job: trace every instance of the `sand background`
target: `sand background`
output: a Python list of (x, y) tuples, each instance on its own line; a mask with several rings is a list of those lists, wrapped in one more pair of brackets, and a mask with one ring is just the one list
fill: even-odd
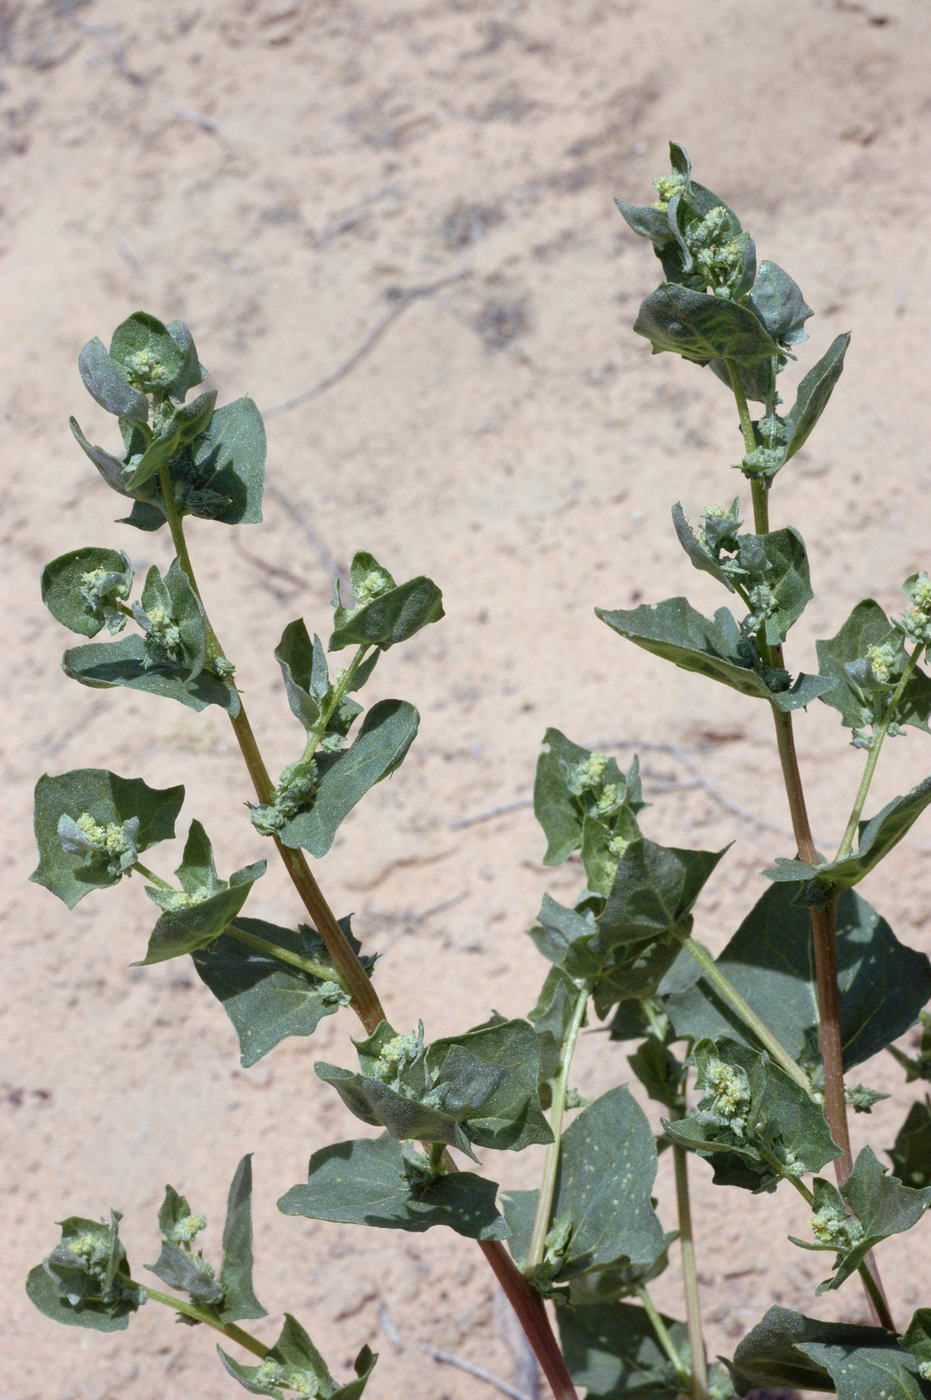
[[(931, 12), (911, 0), (688, 4), (669, 1), (288, 3), (278, 1), (7, 3), (0, 6), (3, 238), (6, 605), (3, 1059), (4, 1400), (216, 1400), (233, 1392), (206, 1337), (148, 1306), (125, 1336), (56, 1329), (27, 1305), (21, 1279), (57, 1238), (53, 1219), (119, 1208), (136, 1272), (156, 1249), (155, 1213), (168, 1180), (208, 1214), (218, 1244), (226, 1184), (241, 1153), (255, 1151), (257, 1290), (272, 1315), (255, 1329), (272, 1340), (284, 1309), (298, 1314), (340, 1374), (364, 1341), (382, 1352), (372, 1400), (464, 1400), (496, 1393), (478, 1379), (423, 1357), (418, 1340), (487, 1366), (529, 1393), (477, 1248), (442, 1229), (418, 1237), (284, 1219), (274, 1200), (303, 1176), (309, 1152), (360, 1128), (310, 1070), (313, 1057), (350, 1064), (350, 1015), (325, 1020), (313, 1043), (291, 1039), (250, 1072), (240, 1069), (231, 1025), (184, 961), (135, 970), (152, 919), (138, 881), (87, 899), (71, 914), (25, 877), (32, 864), (31, 788), (37, 773), (90, 765), (189, 789), (183, 816), (205, 822), (225, 873), (262, 853), (240, 806), (250, 793), (224, 717), (125, 691), (85, 691), (62, 679), (56, 659), (69, 637), (40, 607), (36, 577), (47, 559), (85, 542), (126, 548), (137, 566), (169, 563), (169, 541), (112, 523), (117, 505), (70, 439), (65, 418), (74, 411), (93, 440), (113, 443), (112, 422), (85, 395), (74, 367), (79, 346), (138, 308), (189, 321), (223, 402), (248, 392), (267, 410), (318, 387), (301, 405), (270, 418), (266, 524), (237, 531), (195, 520), (188, 533), (206, 596), (274, 771), (296, 754), (299, 737), (270, 652), (292, 617), (325, 632), (332, 570), (367, 547), (402, 577), (426, 571), (443, 585), (448, 617), (384, 659), (365, 697), (405, 696), (422, 709), (422, 732), (405, 766), (344, 825), (320, 881), (381, 961), (378, 987), (398, 1026), (424, 1018), (430, 1038), (531, 1007), (546, 969), (524, 936), (545, 891), (569, 898), (579, 872), (541, 867), (543, 843), (527, 806), (460, 828), (456, 822), (527, 798), (543, 729), (553, 724), (583, 744), (642, 744), (653, 838), (709, 848), (739, 838), (700, 902), (697, 932), (717, 949), (762, 889), (756, 871), (791, 846), (764, 707), (667, 667), (610, 635), (591, 611), (687, 591), (698, 607), (719, 606), (717, 585), (691, 569), (668, 524), (674, 499), (692, 514), (738, 490), (736, 424), (722, 385), (671, 356), (655, 360), (628, 327), (659, 271), (647, 245), (626, 232), (610, 197), (646, 202), (672, 136), (690, 147), (698, 178), (728, 198), (767, 255), (791, 270), (815, 308), (807, 364), (843, 329), (855, 331), (847, 369), (819, 431), (777, 484), (773, 521), (802, 527), (819, 595), (796, 628), (790, 654), (800, 668), (864, 595), (895, 609), (902, 577), (928, 564), (927, 262)], [(793, 1199), (722, 1194), (699, 1162), (692, 1171), (710, 1349), (728, 1352), (771, 1303), (856, 1321), (865, 1313), (855, 1286), (815, 1302), (822, 1261), (784, 1242), (805, 1223)], [(861, 770), (833, 711), (815, 706), (797, 727), (816, 833), (836, 838)], [(866, 891), (904, 941), (931, 949), (923, 881), (931, 835), (925, 822)], [(879, 1252), (899, 1320), (927, 1299), (928, 1225)], [(897, 1093), (854, 1132), (889, 1147), (911, 1096), (887, 1056), (862, 1076)], [(627, 1075), (624, 1050), (593, 1034), (581, 1048), (576, 1079), (590, 1096)], [(883, 757), (875, 806), (926, 773), (915, 732)], [(289, 923), (298, 911), (284, 874), (272, 869), (249, 903), (250, 914)], [(679, 744), (726, 802), (753, 811), (772, 830), (742, 821), (658, 744)], [(530, 1154), (489, 1164), (504, 1185), (532, 1185), (539, 1163)], [(677, 1269), (655, 1285), (662, 1306), (681, 1316)], [(659, 1188), (665, 1224), (674, 1224), (665, 1162)]]

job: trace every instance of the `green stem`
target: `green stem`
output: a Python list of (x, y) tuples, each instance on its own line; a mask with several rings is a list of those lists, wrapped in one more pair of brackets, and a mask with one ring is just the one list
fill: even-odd
[(686, 1149), (676, 1143), (672, 1144), (682, 1268), (688, 1339), (691, 1359), (691, 1400), (709, 1400), (707, 1367), (703, 1335), (694, 1238), (692, 1225)]
[(658, 1341), (674, 1369), (677, 1385), (685, 1392), (691, 1388), (692, 1380), (691, 1375), (683, 1368), (682, 1360), (662, 1319), (651, 1298), (645, 1285), (638, 1285), (634, 1291), (646, 1312)]
[(682, 938), (682, 944), (702, 969), (705, 977), (736, 1013), (764, 1048), (775, 1063), (807, 1093), (811, 1094), (811, 1085), (807, 1076), (731, 982), (721, 971), (709, 953), (691, 938)]
[(348, 692), (352, 689), (359, 667), (371, 649), (371, 644), (361, 644), (350, 664), (343, 672), (321, 709), (317, 722), (308, 734), (307, 744), (299, 762), (301, 766), (309, 764), (325, 734), (331, 720)]
[(542, 1263), (556, 1189), (563, 1122), (572, 1060), (590, 994), (588, 985), (578, 989), (572, 1016), (563, 1042), (560, 1069), (553, 1088), (553, 1099), (550, 1123), (553, 1139), (547, 1150), (532, 1233), (524, 1273), (531, 1274)]
[(266, 1359), (271, 1349), (256, 1338), (233, 1323), (225, 1323), (209, 1313), (186, 1301), (126, 1278), (126, 1283), (140, 1290), (150, 1299), (164, 1305), (196, 1322), (209, 1326), (223, 1334), (228, 1339), (237, 1343), (261, 1359)]
[(890, 700), (885, 716), (875, 731), (862, 778), (858, 789), (849, 820), (835, 859), (840, 860), (848, 856), (851, 852), (864, 806), (873, 778), (883, 743), (894, 720), (896, 711), (925, 646), (924, 642), (919, 642), (910, 656)]
[(132, 869), (147, 879), (155, 886), (163, 890), (174, 890), (169, 882), (161, 878), (140, 862), (136, 861), (133, 866)]
[[(349, 992), (353, 1009), (370, 1035), (387, 1016), (368, 975), (342, 931), (311, 870), (303, 851), (285, 847), (277, 837), (274, 842), (296, 891), (324, 943), (341, 982)], [(541, 1299), (520, 1272), (500, 1241), (479, 1241), (479, 1246), (519, 1320), (556, 1400), (579, 1400)], [(244, 707), (241, 703), (238, 714), (229, 718), (260, 804), (269, 804), (275, 790)], [(208, 616), (192, 568), (180, 517), (176, 509), (170, 475), (166, 466), (160, 475), (168, 522), (179, 561)], [(225, 655), (207, 618), (208, 635), (218, 655)]]
[(263, 954), (280, 962), (288, 964), (317, 979), (333, 982), (342, 987), (343, 983), (335, 969), (328, 964), (304, 957), (279, 946), (234, 924), (229, 924), (224, 930), (225, 934)]
[[(184, 535), (182, 518), (177, 508), (169, 464), (165, 463), (159, 470), (159, 483), (164, 503), (164, 509), (174, 548), (180, 564), (190, 583), (193, 591), (203, 605), (203, 599), (195, 575)], [(225, 656), (223, 650), (204, 609), (207, 632), (207, 643), (208, 655), (212, 658)]]

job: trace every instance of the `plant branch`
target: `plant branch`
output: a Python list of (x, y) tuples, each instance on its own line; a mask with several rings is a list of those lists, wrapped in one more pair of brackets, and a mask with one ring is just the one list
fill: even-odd
[[(692, 1225), (686, 1149), (674, 1142), (672, 1148), (674, 1163), (675, 1183), (688, 1338), (691, 1360), (691, 1400), (709, 1400), (707, 1367), (703, 1335), (694, 1239)], [(674, 1116), (683, 1116), (680, 1110)]]
[(553, 1086), (553, 1098), (550, 1125), (554, 1140), (547, 1148), (537, 1207), (524, 1273), (531, 1275), (543, 1260), (558, 1176), (562, 1128), (569, 1085), (568, 1081), (575, 1049), (590, 994), (590, 987), (586, 985), (578, 990), (572, 1016), (563, 1042), (560, 1069)]
[(196, 1322), (209, 1326), (220, 1332), (226, 1337), (242, 1346), (260, 1359), (266, 1359), (271, 1349), (256, 1338), (233, 1323), (224, 1323), (209, 1312), (181, 1299), (139, 1283), (125, 1276), (121, 1276), (127, 1284), (140, 1290), (150, 1299), (164, 1305)]
[(681, 941), (683, 946), (700, 966), (706, 978), (736, 1013), (764, 1048), (775, 1063), (807, 1093), (811, 1095), (811, 1085), (807, 1076), (720, 968), (708, 952), (690, 937), (683, 937)]
[(331, 981), (342, 987), (341, 978), (334, 968), (325, 963), (304, 957), (279, 946), (234, 924), (228, 924), (224, 930), (226, 935), (268, 957), (290, 965), (313, 977), (325, 981)]
[(662, 1319), (645, 1285), (636, 1286), (635, 1292), (648, 1317), (658, 1341), (674, 1369), (677, 1385), (684, 1391), (690, 1390), (692, 1383), (691, 1375), (683, 1368), (682, 1360)]
[[(839, 1186), (849, 1177), (853, 1164), (845, 1095), (837, 953), (837, 908), (835, 895), (824, 908), (811, 907), (809, 911), (819, 1012), (819, 1044), (824, 1074), (824, 1113), (831, 1135), (840, 1152), (833, 1165)], [(813, 839), (795, 745), (792, 715), (771, 705), (782, 774), (799, 859), (815, 866), (820, 861)], [(754, 477), (750, 482), (756, 533), (769, 534), (768, 484)], [(733, 366), (728, 365), (746, 444), (753, 436), (746, 403)], [(871, 1256), (866, 1266), (873, 1274), (872, 1287), (866, 1287), (868, 1302), (877, 1321), (889, 1310), (884, 1298), (882, 1309), (877, 1308), (874, 1294), (883, 1292), (879, 1273)], [(782, 646), (771, 648), (772, 665), (783, 668)]]
[(894, 720), (896, 711), (925, 646), (925, 642), (919, 642), (909, 657), (891, 698), (884, 718), (874, 733), (863, 775), (856, 796), (847, 826), (835, 859), (839, 860), (848, 856), (851, 852), (865, 803), (873, 778), (883, 743)]
[[(342, 931), (309, 866), (303, 851), (287, 847), (275, 836), (275, 845), (295, 888), (325, 946), (344, 987), (349, 991), (352, 1007), (371, 1036), (379, 1024), (388, 1018), (368, 975)], [(557, 1400), (579, 1400), (540, 1296), (529, 1285), (500, 1241), (479, 1241), (479, 1245), (519, 1319)], [(238, 715), (229, 718), (260, 804), (268, 804), (275, 789), (244, 707), (240, 704)], [(162, 469), (161, 480), (167, 515), (178, 558), (208, 617), (186, 546), (181, 519), (175, 506), (172, 485), (167, 468)], [(224, 655), (208, 618), (207, 627), (219, 655)]]

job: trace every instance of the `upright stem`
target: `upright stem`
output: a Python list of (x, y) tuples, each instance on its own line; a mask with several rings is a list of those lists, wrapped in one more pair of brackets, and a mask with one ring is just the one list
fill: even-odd
[[(289, 848), (275, 837), (275, 845), (311, 921), (324, 942), (334, 966), (351, 997), (351, 1005), (370, 1035), (387, 1016), (369, 977), (343, 933), (332, 910), (319, 887), (302, 850)], [(500, 1241), (478, 1242), (528, 1338), (556, 1400), (579, 1400), (540, 1296), (529, 1285)], [(275, 789), (243, 705), (236, 716), (229, 717), (260, 804), (268, 804)], [(197, 597), (203, 602), (186, 545), (181, 518), (176, 509), (168, 467), (159, 472), (165, 510), (177, 556)], [(225, 655), (208, 618), (208, 639), (216, 655)]]
[(578, 990), (576, 1001), (563, 1045), (559, 1074), (554, 1084), (552, 1109), (550, 1123), (553, 1139), (547, 1150), (532, 1233), (525, 1268), (529, 1276), (543, 1261), (546, 1237), (549, 1230), (558, 1173), (562, 1129), (572, 1060), (591, 990), (587, 985)]
[[(837, 894), (829, 898), (824, 908), (811, 907), (809, 911), (819, 1011), (819, 1044), (824, 1074), (824, 1111), (831, 1135), (841, 1154), (833, 1163), (838, 1184), (844, 1184), (852, 1169), (853, 1162), (845, 1096), (837, 954)], [(791, 713), (772, 707), (779, 757), (798, 856), (805, 863), (817, 865), (819, 860), (810, 825), (798, 761)], [(750, 480), (756, 533), (769, 533), (768, 489), (764, 481)], [(888, 1307), (883, 1297), (883, 1309), (877, 1309), (874, 1294), (883, 1295), (882, 1284), (874, 1261), (871, 1255), (867, 1262), (867, 1271), (873, 1274), (872, 1287), (866, 1287), (868, 1302), (877, 1321), (888, 1315)], [(772, 663), (779, 668), (783, 665), (782, 647), (777, 646), (772, 649)]]
[(686, 1150), (674, 1142), (672, 1146), (674, 1165), (681, 1256), (688, 1337), (691, 1359), (691, 1400), (709, 1400), (707, 1367), (702, 1327), (701, 1310), (691, 1213)]

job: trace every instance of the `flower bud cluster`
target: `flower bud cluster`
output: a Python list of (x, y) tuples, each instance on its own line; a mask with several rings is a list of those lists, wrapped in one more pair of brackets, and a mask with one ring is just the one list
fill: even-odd
[(713, 1057), (703, 1065), (701, 1087), (707, 1092), (699, 1105), (702, 1111), (728, 1127), (739, 1136), (743, 1136), (746, 1129), (751, 1096), (749, 1083), (746, 1073), (740, 1068)]
[(155, 355), (149, 350), (145, 349), (129, 354), (123, 362), (131, 384), (145, 393), (157, 392), (163, 389), (171, 382), (172, 376), (170, 369)]
[(731, 217), (724, 205), (716, 205), (703, 218), (689, 225), (685, 232), (685, 242), (706, 285), (712, 294), (726, 297), (731, 295), (741, 274), (743, 266), (745, 235), (734, 237), (731, 232)]
[(679, 172), (673, 172), (668, 175), (659, 177), (653, 181), (653, 187), (657, 190), (658, 198), (654, 203), (652, 207), (664, 213), (672, 199), (686, 190), (689, 182), (687, 176)]
[(353, 592), (357, 600), (356, 607), (350, 611), (355, 613), (368, 604), (391, 590), (393, 586), (392, 581), (386, 573), (379, 569), (373, 569), (368, 572), (361, 581), (353, 585)]
[(298, 1396), (314, 1398), (320, 1396), (319, 1383), (306, 1373), (269, 1359), (263, 1362), (255, 1373), (254, 1382), (264, 1385), (273, 1385), (284, 1386), (295, 1392)]
[(160, 605), (155, 605), (147, 612), (137, 603), (133, 609), (134, 615), (145, 633), (146, 667), (162, 665), (177, 665), (183, 662), (183, 648), (180, 628), (170, 612)]
[(126, 598), (128, 591), (127, 581), (121, 573), (103, 568), (97, 568), (81, 573), (79, 595), (89, 610), (96, 615), (103, 618), (109, 632), (115, 634), (121, 631), (125, 625), (126, 617), (117, 607), (116, 600)]
[(316, 792), (318, 784), (318, 772), (316, 763), (312, 760), (307, 764), (298, 759), (283, 770), (270, 803), (251, 807), (251, 818), (254, 826), (262, 835), (273, 836), (280, 831), (287, 821), (297, 815), (299, 811), (309, 805)]
[(842, 1250), (850, 1249), (863, 1238), (863, 1227), (858, 1220), (844, 1211), (839, 1205), (825, 1204), (810, 1218), (810, 1226), (816, 1240), (820, 1243)]
[(62, 847), (67, 854), (90, 857), (107, 857), (107, 875), (118, 876), (135, 864), (138, 856), (138, 840), (140, 821), (137, 816), (122, 823), (98, 823), (88, 812), (84, 812), (76, 819), (64, 814), (59, 818), (57, 831)]
[(903, 587), (912, 604), (897, 621), (897, 625), (902, 632), (913, 640), (927, 645), (931, 644), (931, 579), (925, 571), (911, 576), (905, 582)]

